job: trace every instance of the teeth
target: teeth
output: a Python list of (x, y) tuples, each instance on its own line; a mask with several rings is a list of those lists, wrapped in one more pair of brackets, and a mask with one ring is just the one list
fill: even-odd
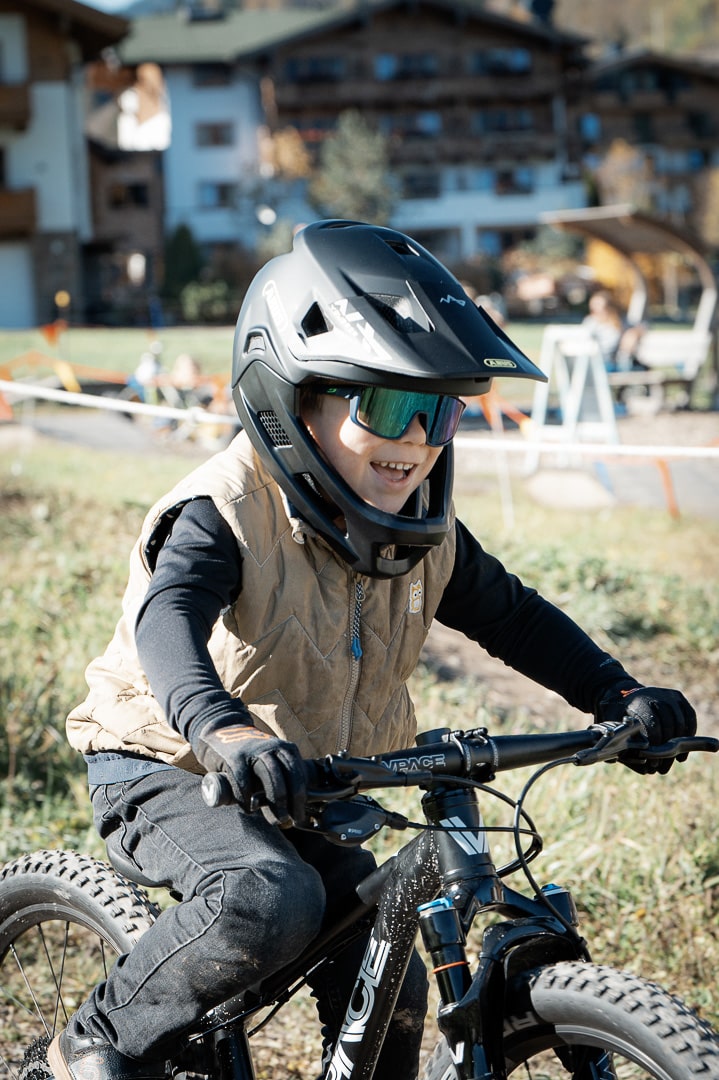
[(382, 467), (393, 469), (400, 471), (409, 471), (413, 467), (411, 464), (394, 462), (377, 462)]

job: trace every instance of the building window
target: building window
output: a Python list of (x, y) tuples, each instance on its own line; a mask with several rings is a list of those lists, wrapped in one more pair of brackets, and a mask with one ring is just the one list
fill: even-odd
[(442, 114), (435, 110), (423, 110), (416, 112), (385, 114), (379, 118), (378, 127), (381, 133), (389, 138), (395, 136), (407, 138), (426, 138), (439, 135), (442, 130)]
[(698, 138), (704, 139), (713, 137), (716, 133), (717, 127), (712, 117), (708, 112), (696, 111), (692, 111), (687, 114), (687, 125), (691, 133)]
[(338, 82), (347, 77), (347, 65), (344, 57), (336, 56), (308, 56), (289, 58), (285, 66), (285, 77), (288, 81), (300, 83), (321, 82)]
[(518, 166), (514, 168), (498, 169), (495, 176), (495, 193), (500, 196), (505, 195), (527, 195), (532, 193), (534, 189), (534, 177), (532, 167), (524, 166)]
[(438, 198), (441, 192), (440, 175), (435, 171), (420, 171), (406, 174), (402, 177), (402, 196), (407, 199)]
[(477, 239), (477, 249), (482, 255), (493, 258), (498, 257), (502, 254), (502, 243), (500, 233), (494, 230), (483, 229), (478, 232)]
[(192, 65), (192, 83), (196, 88), (227, 86), (231, 84), (232, 78), (232, 74), (231, 69), (228, 65), (220, 63), (197, 63)]
[(236, 201), (236, 184), (231, 182), (224, 182), (206, 181), (198, 184), (198, 206), (202, 209), (230, 209), (235, 207)]
[(657, 141), (655, 137), (654, 124), (652, 113), (647, 112), (645, 113), (637, 113), (634, 117), (634, 128), (637, 140), (641, 143), (648, 143)]
[(234, 139), (234, 125), (229, 122), (202, 122), (195, 125), (195, 142), (198, 147), (224, 147), (233, 145)]
[(600, 140), (602, 132), (601, 118), (597, 114), (591, 113), (585, 113), (579, 117), (579, 129), (581, 137), (585, 143), (590, 144), (596, 143)]
[(149, 207), (149, 185), (144, 182), (131, 182), (127, 183), (115, 182), (108, 189), (108, 206), (113, 210), (130, 208)]
[(473, 75), (490, 76), (512, 76), (531, 73), (532, 67), (532, 54), (528, 49), (521, 47), (490, 47), (471, 52), (468, 59), (469, 73)]
[(437, 75), (439, 66), (436, 54), (429, 52), (423, 52), (403, 54), (391, 52), (377, 54), (374, 59), (374, 77), (380, 81), (386, 81), (415, 78), (430, 78)]
[(473, 114), (471, 123), (473, 134), (488, 134), (502, 132), (531, 131), (534, 127), (534, 122), (532, 109), (524, 107), (508, 107), (504, 108), (491, 108), (480, 110)]

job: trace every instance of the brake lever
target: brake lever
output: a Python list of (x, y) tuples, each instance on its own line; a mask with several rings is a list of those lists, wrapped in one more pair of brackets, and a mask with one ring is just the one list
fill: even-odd
[[(702, 751), (712, 753), (719, 752), (719, 739), (707, 736), (688, 736), (686, 737), (678, 737), (656, 746), (646, 746), (637, 752), (639, 758), (649, 761), (676, 758), (683, 754)], [(632, 748), (628, 747), (628, 754)]]
[(623, 724), (613, 732), (607, 733), (592, 747), (577, 752), (573, 759), (575, 764), (584, 766), (606, 761), (616, 760), (621, 755), (624, 762), (638, 762), (672, 759), (684, 754), (701, 751), (715, 753), (719, 751), (719, 739), (707, 736), (696, 736), (678, 737), (660, 745), (652, 746), (644, 739), (637, 741), (637, 729), (632, 725), (626, 725), (626, 730), (622, 731)]
[(628, 719), (616, 725), (602, 724), (593, 725), (591, 729), (602, 733), (595, 745), (579, 751), (573, 756), (573, 760), (576, 765), (585, 766), (605, 761), (616, 760), (620, 754), (630, 749), (642, 751), (648, 747), (648, 739), (642, 733), (637, 722), (632, 719)]

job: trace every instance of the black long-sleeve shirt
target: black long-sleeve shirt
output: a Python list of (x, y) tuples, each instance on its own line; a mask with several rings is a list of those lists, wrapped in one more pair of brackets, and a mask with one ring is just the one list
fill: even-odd
[[(184, 506), (158, 556), (156, 566), (135, 626), (139, 657), (153, 691), (173, 727), (191, 742), (194, 732), (218, 714), (248, 721), (248, 709), (223, 688), (206, 646), (213, 627), (222, 610), (236, 599), (242, 588), (241, 557), (232, 531), (210, 499), (197, 499)], [(604, 653), (569, 617), (507, 571), (496, 558), (487, 553), (463, 525), (457, 521), (455, 566), (436, 615), (439, 621), (466, 634), (492, 655), (539, 683), (555, 691), (583, 712), (592, 712), (601, 696), (613, 684), (631, 681), (616, 660)]]

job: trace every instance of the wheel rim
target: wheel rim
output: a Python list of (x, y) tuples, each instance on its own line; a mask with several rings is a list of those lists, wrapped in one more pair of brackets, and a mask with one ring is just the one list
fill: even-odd
[(2, 929), (0, 975), (0, 1080), (21, 1077), (28, 1080), (27, 1070), (22, 1067), (26, 1052), (41, 1040), (50, 1040), (62, 1029), (92, 988), (105, 979), (120, 950), (91, 919), (84, 919), (75, 911), (63, 911), (60, 905), (25, 910)]
[[(555, 1038), (554, 1045), (562, 1051), (571, 1046), (576, 1056), (572, 1064), (566, 1057), (563, 1062), (554, 1049), (540, 1050), (526, 1058), (521, 1064), (515, 1063), (509, 1074), (514, 1078), (530, 1080), (569, 1080), (574, 1076), (594, 1080), (672, 1080), (671, 1075), (656, 1063), (647, 1061), (645, 1057), (634, 1048), (624, 1045), (619, 1041), (611, 1046), (605, 1035), (598, 1044), (587, 1032), (561, 1031), (564, 1043)], [(595, 1049), (591, 1054), (591, 1065), (586, 1060), (582, 1067), (582, 1047), (593, 1045), (605, 1053), (597, 1061)]]

